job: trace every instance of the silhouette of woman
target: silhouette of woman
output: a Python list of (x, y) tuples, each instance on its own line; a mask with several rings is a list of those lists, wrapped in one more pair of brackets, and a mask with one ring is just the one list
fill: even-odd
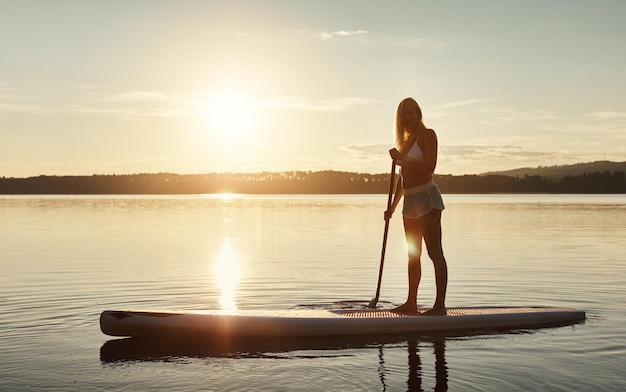
[(428, 254), (434, 265), (436, 285), (436, 299), (433, 307), (421, 315), (446, 315), (445, 299), (448, 279), (447, 266), (442, 247), (441, 214), (445, 207), (438, 188), (434, 181), (433, 176), (437, 161), (437, 137), (434, 131), (424, 126), (421, 109), (413, 98), (406, 98), (400, 102), (396, 112), (395, 141), (395, 148), (390, 150), (390, 155), (401, 167), (399, 179), (390, 209), (385, 211), (384, 218), (390, 220), (401, 198), (404, 197), (402, 213), (406, 239), (408, 248), (408, 294), (406, 302), (393, 310), (400, 312), (418, 314), (417, 296), (421, 275), (422, 240), (425, 244)]

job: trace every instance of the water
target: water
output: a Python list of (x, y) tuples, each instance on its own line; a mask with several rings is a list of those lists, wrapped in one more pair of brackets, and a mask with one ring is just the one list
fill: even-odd
[[(626, 197), (622, 195), (444, 195), (447, 208), (443, 215), (444, 245), (450, 272), (447, 306), (508, 305), (538, 305), (571, 307), (587, 311), (586, 323), (555, 328), (497, 333), (483, 332), (470, 336), (406, 336), (363, 339), (318, 340), (242, 345), (226, 351), (201, 345), (193, 347), (165, 343), (157, 347), (134, 347), (106, 336), (99, 331), (98, 314), (105, 309), (135, 309), (189, 310), (226, 308), (253, 309), (333, 308), (365, 306), (375, 293), (382, 236), (385, 195), (358, 196), (0, 196), (0, 391), (144, 390), (156, 391), (229, 390), (397, 391), (402, 390), (613, 391), (626, 389), (624, 378), (626, 299)], [(395, 217), (391, 223), (380, 305), (388, 307), (404, 302), (406, 292), (406, 250), (400, 218)], [(429, 306), (434, 301), (434, 280), (431, 262), (425, 258), (419, 304)]]

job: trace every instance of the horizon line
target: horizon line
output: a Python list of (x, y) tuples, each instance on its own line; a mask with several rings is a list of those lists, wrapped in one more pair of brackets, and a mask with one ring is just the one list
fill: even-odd
[[(253, 171), (234, 171), (191, 173), (184, 173), (164, 171), (154, 172), (115, 173), (70, 174), (42, 174), (26, 176), (11, 176), (1, 175), (0, 179), (25, 179), (41, 177), (82, 177), (105, 176), (121, 176), (144, 175), (161, 175), (166, 174), (170, 175), (187, 176), (210, 175), (231, 175), (235, 174), (242, 175), (248, 175), (268, 173), (280, 173), (295, 172), (312, 173), (331, 172), (370, 175), (377, 176), (375, 175), (389, 174), (384, 172), (376, 173), (353, 171), (331, 169), (313, 170), (291, 169), (289, 170), (282, 170), (272, 171), (268, 170), (252, 172)], [(596, 160), (598, 161), (582, 162), (561, 165), (535, 166), (528, 166), (509, 169), (490, 171), (479, 173), (466, 173), (462, 174), (440, 173), (434, 173), (434, 175), (445, 176), (461, 176), (501, 174), (513, 171), (524, 170), (532, 170), (554, 168), (560, 168), (579, 165), (603, 163), (626, 164), (626, 161)]]

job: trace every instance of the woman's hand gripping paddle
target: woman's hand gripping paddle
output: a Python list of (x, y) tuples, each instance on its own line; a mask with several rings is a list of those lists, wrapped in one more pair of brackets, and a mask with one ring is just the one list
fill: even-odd
[[(376, 308), (377, 303), (379, 299), (382, 277), (384, 262), (388, 232), (390, 219), (385, 219), (385, 223), (381, 255), (379, 271), (378, 279), (377, 288), (375, 296), (369, 303), (367, 308)], [(394, 182), (395, 177), (396, 161), (392, 160), (391, 172), (390, 176), (388, 197), (387, 206), (387, 211), (389, 211), (391, 207), (395, 181)]]

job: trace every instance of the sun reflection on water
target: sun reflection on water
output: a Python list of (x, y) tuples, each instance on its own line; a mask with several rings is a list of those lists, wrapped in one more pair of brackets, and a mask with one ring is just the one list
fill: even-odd
[(236, 295), (236, 289), (238, 284), (240, 272), (240, 267), (238, 257), (234, 249), (230, 238), (224, 238), (221, 247), (215, 267), (217, 283), (221, 293), (219, 302), (221, 310), (228, 311), (238, 310), (235, 299)]
[(244, 196), (243, 194), (235, 193), (224, 192), (224, 193), (209, 194), (207, 195), (209, 198), (222, 200), (223, 201), (232, 201), (232, 200), (240, 198)]

